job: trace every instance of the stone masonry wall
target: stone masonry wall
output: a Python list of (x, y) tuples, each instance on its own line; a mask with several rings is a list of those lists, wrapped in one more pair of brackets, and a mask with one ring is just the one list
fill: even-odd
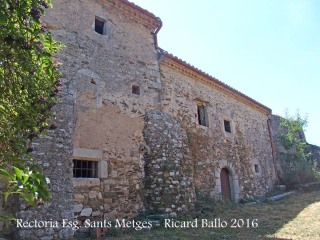
[[(194, 166), (194, 180), (197, 193), (214, 196), (218, 199), (221, 192), (220, 173), (221, 169), (225, 167), (229, 170), (231, 177), (232, 193), (233, 197), (236, 201), (240, 198), (261, 195), (272, 189), (275, 181), (275, 170), (273, 162), (271, 144), (267, 123), (268, 117), (267, 115), (223, 94), (212, 87), (169, 67), (165, 63), (161, 63), (161, 71), (163, 79), (163, 95), (165, 110), (181, 121), (182, 121), (188, 135), (190, 149)], [(208, 127), (199, 125), (197, 111), (197, 105), (205, 105), (207, 111)], [(231, 121), (231, 134), (224, 131), (224, 120)], [(255, 172), (255, 165), (258, 165), (259, 172)]]
[(281, 117), (276, 115), (271, 115), (270, 117), (270, 121), (271, 125), (273, 138), (275, 149), (275, 155), (277, 172), (279, 179), (282, 183), (283, 179), (283, 177), (284, 159), (283, 160), (284, 157), (287, 153), (288, 152), (284, 147), (281, 142), (280, 137), (280, 127)]
[[(139, 145), (143, 140), (143, 114), (145, 108), (158, 106), (160, 83), (159, 69), (156, 52), (150, 28), (138, 23), (114, 8), (106, 2), (99, 1), (53, 0), (54, 9), (49, 9), (44, 20), (54, 38), (60, 41), (67, 46), (56, 58), (62, 63), (63, 83), (63, 91), (68, 99), (66, 104), (62, 101), (57, 108), (57, 118), (58, 129), (40, 141), (35, 143), (35, 156), (42, 164), (45, 171), (51, 181), (51, 190), (53, 194), (53, 201), (34, 211), (22, 209), (18, 217), (25, 219), (38, 219), (53, 220), (65, 218), (74, 219), (73, 212), (80, 222), (87, 218), (96, 220), (133, 217), (144, 209), (141, 192), (144, 173), (139, 150)], [(97, 150), (102, 152), (101, 165), (103, 174), (100, 178), (86, 181), (72, 179), (72, 161), (74, 149), (87, 150)], [(47, 238), (66, 239), (74, 234), (71, 228), (56, 229), (41, 229), (30, 231), (24, 230), (19, 232), (20, 238), (33, 239)], [(106, 35), (101, 35), (95, 32), (94, 27), (95, 16), (106, 21)], [(140, 86), (140, 95), (132, 94), (132, 84)]]
[[(33, 209), (25, 203), (19, 202), (17, 211), (16, 218), (25, 221), (43, 220), (44, 221), (58, 221), (62, 226), (62, 219), (67, 219), (73, 222), (73, 200), (72, 177), (72, 160), (71, 162), (72, 150), (73, 114), (73, 102), (71, 96), (66, 92), (61, 92), (59, 103), (53, 108), (54, 116), (53, 123), (58, 127), (54, 130), (48, 130), (46, 135), (34, 141), (32, 145), (34, 160), (39, 163), (43, 170), (44, 175), (50, 180), (49, 189), (52, 195), (52, 199), (48, 202)], [(54, 227), (52, 228), (15, 228), (13, 239), (26, 239), (30, 240), (37, 239), (47, 240), (52, 239), (69, 239), (73, 234), (72, 228), (64, 228)]]
[(150, 148), (145, 155), (145, 195), (146, 207), (149, 212), (158, 213), (166, 213), (175, 218), (177, 214), (186, 213), (191, 210), (193, 210), (195, 199), (193, 172), (193, 167), (188, 146), (187, 135), (186, 131), (181, 127), (182, 123), (178, 121), (168, 114), (160, 111), (151, 110), (146, 112), (145, 121), (144, 135), (147, 146)]
[[(111, 1), (77, 1), (53, 0), (54, 9), (48, 12), (45, 20), (49, 28), (67, 47), (60, 58), (63, 65), (69, 70), (65, 73), (66, 85), (66, 90), (72, 94), (74, 102), (74, 112), (73, 157), (77, 159), (93, 159), (99, 162), (100, 171), (98, 178), (90, 179), (73, 179), (74, 213), (80, 224), (87, 218), (94, 220), (110, 220), (116, 218), (132, 218), (144, 210), (143, 199), (143, 179), (144, 175), (143, 160), (139, 147), (144, 141), (142, 132), (144, 127), (144, 113), (146, 108), (156, 108), (159, 104), (159, 96), (161, 88), (157, 51), (154, 47), (153, 30), (137, 22), (113, 7)], [(94, 29), (95, 16), (105, 21), (105, 35), (98, 34)], [(132, 94), (132, 85), (140, 86), (140, 95)], [(101, 153), (98, 158), (89, 154), (97, 152)], [(75, 151), (81, 155), (75, 155)]]

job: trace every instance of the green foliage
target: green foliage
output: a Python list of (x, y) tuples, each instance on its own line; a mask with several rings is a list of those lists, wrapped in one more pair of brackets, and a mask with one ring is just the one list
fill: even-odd
[(304, 137), (304, 131), (308, 121), (306, 116), (302, 117), (298, 111), (297, 111), (295, 115), (291, 116), (286, 112), (286, 117), (281, 119), (280, 126), (280, 140), (287, 153), (282, 155), (283, 164), (284, 178), (285, 184), (289, 185), (293, 185), (299, 183), (311, 181), (315, 180), (316, 173), (316, 169), (314, 163), (311, 158), (311, 154), (307, 147), (307, 143)]
[[(9, 224), (13, 224), (11, 223), (16, 222), (16, 220), (13, 216), (9, 215), (1, 215), (0, 217), (0, 221), (3, 222), (5, 228), (6, 227), (11, 225)], [(0, 240), (2, 236), (2, 235), (0, 232)]]
[(3, 177), (6, 182), (6, 191), (2, 192), (5, 202), (11, 194), (19, 194), (29, 204), (35, 206), (37, 199), (46, 200), (51, 196), (47, 188), (46, 180), (44, 176), (37, 171), (31, 171), (28, 166), (23, 170), (16, 167), (12, 167), (13, 172), (12, 173), (3, 169), (0, 169), (0, 176)]
[(44, 8), (51, 6), (51, 0), (0, 0), (0, 161), (1, 175), (11, 181), (8, 190), (20, 194), (28, 203), (35, 202), (37, 193), (39, 197), (47, 198), (48, 194), (45, 191), (46, 185), (43, 177), (38, 171), (30, 171), (26, 166), (26, 161), (31, 159), (30, 151), (32, 153), (31, 143), (33, 139), (44, 132), (49, 126), (51, 110), (56, 101), (56, 95), (61, 88), (61, 84), (59, 80), (60, 74), (58, 71), (59, 63), (53, 59), (53, 54), (59, 51), (63, 47), (60, 43), (52, 39), (51, 34), (47, 32), (45, 23), (41, 21), (40, 17), (44, 12)]
[(281, 119), (281, 121), (280, 125), (282, 129), (281, 141), (286, 150), (290, 150), (294, 149), (298, 155), (300, 153), (302, 158), (307, 145), (305, 140), (304, 137), (304, 131), (308, 121), (306, 116), (302, 118), (300, 114), (297, 110), (295, 116), (291, 116), (287, 113), (286, 112), (286, 117)]

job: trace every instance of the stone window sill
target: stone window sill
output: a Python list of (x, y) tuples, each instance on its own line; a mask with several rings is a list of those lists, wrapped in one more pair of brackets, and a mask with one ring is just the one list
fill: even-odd
[(100, 179), (98, 178), (73, 178), (73, 187), (87, 187), (100, 186)]

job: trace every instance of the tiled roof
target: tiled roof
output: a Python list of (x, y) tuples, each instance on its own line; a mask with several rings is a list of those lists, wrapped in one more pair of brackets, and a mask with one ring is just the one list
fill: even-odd
[(145, 9), (144, 9), (137, 5), (132, 2), (125, 0), (118, 0), (137, 10), (143, 13), (144, 14), (145, 14), (152, 18), (157, 19), (157, 18), (154, 14), (150, 12)]
[(158, 28), (159, 25), (161, 25), (161, 20), (152, 13), (140, 7), (133, 3), (126, 0), (101, 0), (106, 3), (110, 6), (124, 13), (142, 24), (151, 28), (154, 30), (154, 29)]
[[(271, 114), (272, 110), (264, 105), (233, 88), (212, 76), (206, 73), (190, 64), (160, 48), (159, 49), (166, 58), (170, 60), (165, 63), (172, 66), (170, 67), (179, 70), (180, 68), (180, 72), (182, 72), (186, 74), (199, 79), (201, 77), (205, 79), (210, 83), (216, 88), (222, 92), (233, 97), (240, 101), (257, 109), (267, 114)], [(181, 67), (185, 68), (184, 71)]]

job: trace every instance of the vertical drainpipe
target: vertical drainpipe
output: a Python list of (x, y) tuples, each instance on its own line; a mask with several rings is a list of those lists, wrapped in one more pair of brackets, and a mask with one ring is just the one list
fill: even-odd
[[(162, 27), (162, 22), (160, 18), (158, 16), (157, 21), (158, 19), (158, 24), (156, 28), (152, 32), (154, 40), (154, 46), (157, 52), (158, 56), (157, 56), (159, 72), (159, 77), (161, 85), (162, 85), (161, 73), (160, 62), (162, 60), (163, 54), (164, 51), (160, 48), (158, 46), (157, 34), (160, 30)], [(159, 110), (160, 110), (162, 106), (161, 105), (161, 89), (158, 95)], [(162, 89), (162, 86), (161, 87)]]
[(160, 30), (162, 27), (162, 22), (160, 18), (158, 16), (157, 21), (158, 19), (159, 23), (156, 29), (154, 29), (154, 31), (152, 33), (154, 38), (154, 42), (155, 48), (157, 51), (159, 50), (157, 38), (157, 34)]
[(269, 136), (271, 144), (272, 153), (274, 168), (276, 174), (277, 180), (277, 181), (281, 180), (281, 177), (280, 177), (276, 162), (276, 159), (275, 152), (276, 154), (275, 147), (272, 135), (271, 121), (269, 116), (267, 120), (267, 121)]
[[(156, 18), (159, 20), (159, 23), (156, 29), (152, 32), (154, 39), (154, 44), (156, 51), (157, 49), (158, 55), (158, 61), (161, 62), (161, 61), (166, 53), (167, 52), (158, 46), (157, 34), (160, 30), (162, 27), (162, 22), (160, 18)], [(159, 71), (160, 69), (160, 64), (159, 66)]]

